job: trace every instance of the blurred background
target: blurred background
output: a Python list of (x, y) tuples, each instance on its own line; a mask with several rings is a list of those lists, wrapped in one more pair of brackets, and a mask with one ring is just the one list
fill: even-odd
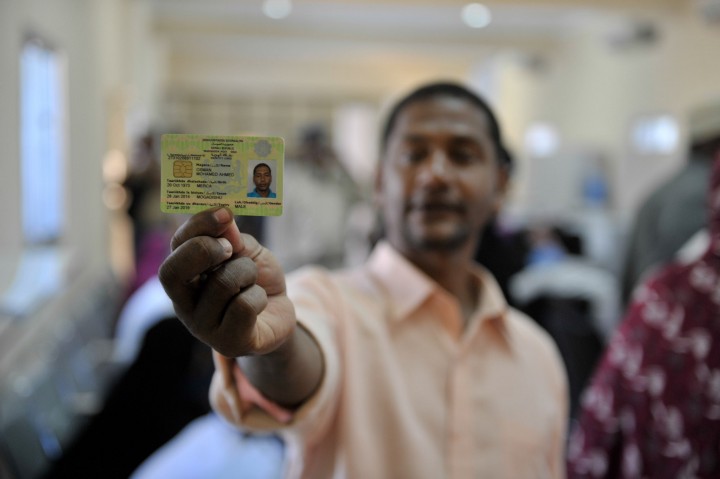
[[(477, 255), (499, 278), (513, 304), (533, 313), (557, 338), (567, 360), (579, 343), (589, 356), (568, 365), (576, 395), (622, 311), (629, 286), (623, 286), (629, 240), (641, 203), (655, 188), (687, 166), (693, 135), (719, 115), (720, 101), (720, 0), (488, 0), (482, 4), (451, 0), (0, 0), (0, 446), (0, 477), (94, 477), (93, 461), (123, 477), (192, 419), (206, 412), (208, 351), (176, 327), (154, 276), (167, 251), (169, 237), (183, 218), (159, 213), (159, 136), (164, 133), (280, 135), (286, 139), (286, 214), (281, 218), (238, 218), (240, 225), (280, 251), (287, 270), (311, 261), (333, 266), (358, 264), (369, 250), (374, 224), (371, 192), (379, 122), (387, 105), (398, 95), (426, 80), (459, 80), (481, 93), (496, 109), (514, 160), (512, 188), (486, 245), (501, 246)], [(333, 200), (321, 208), (302, 192), (324, 187)], [(563, 271), (536, 276), (528, 267), (537, 263), (563, 265)], [(558, 310), (563, 318), (579, 318), (571, 325), (557, 324)], [(510, 251), (512, 261), (498, 261), (498, 251)]]

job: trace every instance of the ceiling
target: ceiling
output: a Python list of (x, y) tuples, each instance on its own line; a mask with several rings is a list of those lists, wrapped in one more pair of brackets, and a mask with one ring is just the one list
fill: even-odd
[(285, 94), (310, 98), (377, 99), (429, 78), (466, 79), (489, 58), (500, 53), (536, 58), (580, 32), (599, 29), (608, 35), (622, 35), (640, 22), (680, 17), (693, 13), (697, 2), (718, 0), (498, 0), (485, 2), (492, 14), (492, 22), (484, 29), (470, 28), (462, 22), (460, 13), (465, 2), (458, 0), (431, 1), (425, 0), (292, 0), (292, 11), (287, 17), (276, 20), (263, 15), (263, 0), (138, 0), (146, 9), (153, 36), (162, 47), (166, 65), (164, 92), (183, 95), (272, 95)]
[(285, 18), (275, 20), (263, 15), (262, 0), (143, 0), (148, 7), (154, 35), (163, 44), (169, 59), (170, 89), (221, 91), (248, 88), (273, 91), (289, 88), (327, 94), (350, 91), (374, 93), (387, 86), (404, 87), (404, 79), (443, 75), (450, 77), (467, 76), (468, 71), (488, 56), (499, 51), (532, 52), (542, 51), (582, 30), (602, 24), (616, 30), (648, 17), (682, 15), (690, 9), (688, 0), (510, 0), (485, 2), (492, 14), (492, 22), (484, 29), (474, 29), (463, 24), (460, 13), (465, 1), (398, 0), (387, 2), (376, 0), (292, 0), (292, 12)]
[[(420, 82), (438, 78), (468, 80), (475, 86), (482, 85), (483, 69), (497, 57), (525, 62), (522, 67), (548, 63), (550, 74), (537, 77), (557, 79), (568, 72), (553, 65), (572, 68), (569, 86), (602, 83), (626, 87), (609, 101), (595, 97), (562, 105), (564, 98), (584, 98), (582, 85), (564, 95), (565, 82), (556, 89), (542, 89), (555, 94), (554, 116), (573, 119), (578, 110), (591, 109), (599, 123), (619, 116), (623, 107), (646, 109), (653, 104), (655, 90), (643, 87), (644, 81), (627, 78), (628, 73), (654, 67), (661, 72), (664, 64), (652, 56), (616, 55), (628, 62), (639, 59), (637, 67), (611, 72), (615, 63), (606, 61), (594, 66), (584, 55), (587, 43), (617, 41), (636, 33), (639, 24), (664, 26), (700, 16), (700, 5), (720, 5), (720, 0), (485, 0), (492, 14), (492, 21), (485, 29), (472, 29), (461, 21), (462, 0), (292, 0), (292, 11), (287, 17), (275, 20), (263, 14), (263, 0), (133, 0), (142, 10), (154, 43), (160, 46), (162, 65), (160, 120), (172, 119), (192, 131), (203, 132), (272, 131), (291, 139), (298, 125), (321, 121), (327, 123), (340, 104), (379, 105)], [(523, 93), (531, 90), (520, 86), (518, 97), (503, 98), (506, 123), (519, 141), (525, 116)], [(598, 142), (607, 139), (597, 132), (608, 129), (577, 128), (576, 136)], [(563, 45), (575, 46), (579, 38), (586, 43), (573, 50), (570, 62), (554, 62)], [(624, 92), (632, 92), (633, 98), (624, 100)]]

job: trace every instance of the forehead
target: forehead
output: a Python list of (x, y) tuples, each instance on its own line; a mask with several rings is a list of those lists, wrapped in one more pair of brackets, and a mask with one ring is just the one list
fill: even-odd
[(404, 107), (397, 116), (396, 123), (389, 138), (401, 138), (408, 135), (450, 135), (486, 139), (490, 138), (489, 122), (486, 113), (479, 107), (466, 99), (447, 96), (439, 96), (415, 101)]
[(263, 165), (255, 168), (255, 174), (270, 173), (271, 171), (269, 167)]

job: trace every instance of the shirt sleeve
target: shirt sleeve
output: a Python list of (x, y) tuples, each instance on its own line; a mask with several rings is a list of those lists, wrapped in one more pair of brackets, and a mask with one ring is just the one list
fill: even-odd
[(550, 459), (550, 465), (552, 477), (563, 479), (566, 477), (566, 450), (568, 426), (569, 408), (569, 387), (564, 367), (560, 354), (556, 349), (555, 353), (556, 359), (555, 370), (558, 377), (557, 381), (557, 385), (558, 396), (557, 401), (560, 406), (561, 420), (556, 422), (556, 428), (553, 440), (553, 445), (552, 456)]
[[(642, 407), (643, 399), (640, 392), (634, 392), (630, 386), (635, 381), (640, 369), (642, 360), (642, 345), (632, 338), (645, 335), (639, 331), (646, 329), (641, 314), (643, 305), (635, 302), (630, 308), (622, 324), (609, 343), (588, 387), (583, 395), (578, 420), (571, 433), (568, 451), (568, 478), (604, 478), (619, 477), (624, 445), (624, 441), (620, 426), (620, 412), (634, 403)], [(632, 401), (628, 395), (635, 395)]]
[(288, 293), (294, 304), (298, 321), (309, 333), (320, 347), (324, 364), (323, 376), (320, 387), (308, 400), (295, 411), (289, 411), (270, 401), (248, 382), (234, 358), (226, 358), (215, 351), (213, 355), (216, 369), (210, 388), (210, 398), (213, 409), (229, 422), (240, 428), (258, 432), (288, 429), (301, 438), (306, 447), (318, 442), (327, 431), (335, 414), (340, 384), (340, 361), (336, 336), (337, 294), (332, 290), (333, 286), (326, 273), (318, 268), (309, 268), (288, 277)]
[(226, 357), (213, 350), (213, 358), (216, 369), (211, 385), (211, 400), (213, 408), (227, 420), (239, 426), (248, 420), (248, 416), (256, 409), (263, 411), (261, 418), (267, 415), (267, 422), (263, 421), (257, 427), (261, 429), (274, 428), (274, 423), (286, 424), (291, 422), (294, 415), (292, 411), (285, 409), (268, 399), (250, 383), (237, 363), (235, 359)]

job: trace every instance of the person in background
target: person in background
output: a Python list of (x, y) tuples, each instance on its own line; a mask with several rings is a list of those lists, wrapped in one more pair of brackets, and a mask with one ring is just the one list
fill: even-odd
[(700, 257), (688, 263), (672, 263), (655, 272), (637, 289), (624, 320), (609, 345), (589, 387), (585, 393), (580, 418), (569, 443), (568, 474), (570, 478), (720, 478), (720, 324), (720, 149), (715, 154), (709, 190), (707, 194), (706, 222), (710, 238), (709, 244)]
[(622, 300), (626, 306), (633, 290), (652, 269), (671, 261), (676, 252), (705, 225), (704, 203), (714, 154), (720, 146), (720, 103), (709, 103), (690, 112), (689, 120), (690, 147), (689, 158), (684, 167), (657, 188), (640, 206), (631, 231), (622, 274)]
[(160, 168), (159, 155), (157, 149), (157, 132), (149, 131), (136, 140), (130, 159), (128, 167), (128, 175), (123, 184), (128, 194), (127, 213), (133, 224), (133, 244), (135, 253), (139, 256), (142, 251), (143, 241), (147, 233), (157, 226), (161, 216), (158, 208), (160, 183)]
[(169, 253), (169, 242), (173, 232), (179, 225), (171, 215), (163, 215), (159, 210), (160, 192), (160, 163), (157, 149), (159, 133), (150, 131), (138, 139), (132, 153), (128, 176), (123, 185), (128, 194), (127, 213), (132, 223), (133, 235), (134, 273), (127, 287), (125, 297), (128, 298), (150, 278), (156, 274), (160, 264)]
[[(342, 237), (352, 200), (357, 198), (354, 185), (327, 144), (325, 133), (321, 127), (314, 125), (303, 129), (299, 147), (286, 158), (284, 176), (290, 179), (284, 186), (284, 215), (277, 217), (235, 217), (240, 230), (251, 235), (272, 249), (284, 270), (288, 271), (310, 262), (330, 267), (342, 266), (344, 262), (344, 242)], [(240, 470), (244, 479), (282, 478), (285, 448), (280, 438), (272, 434), (249, 434), (227, 424), (216, 414), (211, 412), (192, 421), (179, 433), (150, 456), (132, 473), (132, 479), (164, 479), (169, 477), (181, 479), (237, 477)], [(154, 312), (159, 307), (172, 311), (172, 305), (156, 276), (137, 293), (124, 311), (118, 332), (117, 358), (126, 358), (138, 349), (150, 323), (146, 318), (158, 316)], [(262, 239), (249, 229), (246, 221), (252, 219), (265, 219)], [(318, 198), (317, 191), (323, 191), (322, 199)], [(212, 360), (208, 373), (212, 375)], [(178, 327), (183, 326), (174, 319)]]
[[(518, 307), (509, 291), (509, 284), (512, 277), (520, 272), (525, 268), (530, 250), (527, 231), (523, 228), (506, 226), (499, 211), (489, 219), (484, 228), (474, 256), (474, 260), (490, 271), (499, 285), (506, 300), (512, 307)], [(510, 152), (506, 150), (503, 168), (507, 171), (510, 182), (513, 171), (514, 159)]]
[[(234, 444), (252, 442), (248, 437), (229, 434), (225, 449), (208, 440), (208, 430), (224, 432), (217, 417), (211, 413), (207, 392), (214, 370), (210, 348), (190, 334), (176, 319), (172, 305), (154, 271), (130, 295), (119, 312), (114, 334), (113, 362), (117, 368), (117, 378), (103, 400), (101, 412), (89, 418), (81, 429), (63, 449), (63, 455), (54, 463), (44, 478), (95, 477), (126, 479), (156, 451), (162, 447), (161, 461), (153, 460), (141, 477), (167, 478), (224, 477), (216, 473), (218, 466), (244, 461), (246, 476), (270, 479), (272, 475), (262, 475), (272, 467), (270, 449), (275, 448), (279, 456), (283, 446), (269, 437), (244, 447), (241, 457), (237, 454), (226, 460)], [(164, 445), (174, 437), (181, 434), (186, 426), (196, 435), (195, 449), (206, 454), (202, 461), (194, 461), (183, 455), (184, 449), (166, 461), (167, 451)], [(238, 216), (235, 220), (239, 228), (258, 238), (264, 238), (264, 217)], [(147, 269), (154, 264), (156, 271), (164, 256), (159, 259), (142, 257)], [(172, 403), (168, 405), (165, 395), (173, 395)], [(197, 476), (203, 466), (208, 474)], [(138, 435), (138, 425), (142, 425), (142, 434)], [(183, 435), (182, 448), (187, 443)], [(257, 457), (261, 450), (264, 458)]]
[(489, 106), (466, 87), (451, 83), (434, 83), (417, 88), (394, 106), (383, 129), (376, 186), (377, 203), (383, 215), (385, 235), (362, 267), (333, 272), (317, 267), (302, 268), (286, 278), (271, 252), (236, 228), (230, 210), (217, 207), (195, 215), (175, 233), (172, 253), (161, 267), (159, 275), (181, 321), (195, 335), (213, 347), (216, 371), (211, 388), (211, 404), (226, 420), (244, 429), (283, 430), (289, 450), (288, 477), (428, 478), (447, 477), (563, 477), (568, 387), (558, 352), (550, 337), (528, 318), (508, 306), (492, 276), (471, 260), (484, 225), (502, 203), (507, 180), (500, 129)]
[(307, 264), (318, 264), (328, 267), (341, 267), (347, 265), (346, 247), (348, 235), (352, 233), (366, 237), (368, 233), (361, 231), (351, 231), (353, 210), (361, 199), (358, 187), (346, 171), (341, 162), (330, 147), (323, 127), (312, 125), (302, 130), (298, 147), (288, 153), (284, 167), (284, 203), (282, 216), (267, 218), (267, 233), (264, 245), (273, 251), (284, 271), (288, 272)]

